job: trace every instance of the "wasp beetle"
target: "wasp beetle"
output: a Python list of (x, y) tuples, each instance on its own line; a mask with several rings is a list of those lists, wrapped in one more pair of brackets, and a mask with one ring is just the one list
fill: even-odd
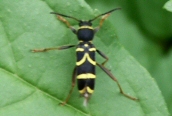
[[(71, 16), (69, 16), (62, 14), (54, 12), (51, 12), (51, 14), (53, 14), (57, 15), (58, 19), (67, 25), (77, 37), (79, 42), (78, 45), (69, 45), (52, 48), (37, 49), (31, 50), (34, 52), (45, 52), (51, 50), (62, 50), (74, 47), (76, 47), (76, 60), (77, 58), (75, 69), (74, 67), (72, 78), (72, 86), (67, 97), (64, 102), (61, 103), (61, 105), (65, 105), (69, 99), (71, 94), (73, 90), (77, 79), (78, 89), (80, 94), (85, 98), (84, 103), (84, 105), (86, 105), (90, 97), (94, 91), (95, 81), (96, 77), (95, 70), (96, 65), (100, 67), (104, 72), (116, 82), (119, 88), (121, 94), (122, 94), (130, 99), (135, 100), (137, 100), (137, 98), (130, 96), (123, 92), (123, 91), (119, 83), (115, 77), (112, 74), (104, 65), (108, 60), (108, 57), (103, 53), (100, 50), (96, 49), (92, 41), (96, 32), (100, 29), (104, 21), (110, 14), (111, 13), (116, 10), (118, 10), (121, 8), (116, 8), (104, 13), (99, 15), (92, 19), (87, 21), (83, 21)], [(70, 25), (70, 23), (64, 18), (70, 18), (76, 20), (79, 24), (78, 23), (79, 27), (80, 28), (76, 29)], [(95, 54), (96, 52), (106, 60), (101, 64), (95, 61)], [(92, 23), (93, 21), (102, 16), (98, 27), (94, 28), (92, 27)]]

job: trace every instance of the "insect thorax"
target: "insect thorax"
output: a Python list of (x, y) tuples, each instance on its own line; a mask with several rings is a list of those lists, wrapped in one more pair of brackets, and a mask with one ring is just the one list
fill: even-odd
[(78, 29), (77, 34), (78, 40), (87, 41), (91, 41), (93, 39), (94, 35), (94, 31), (92, 27), (90, 26), (82, 26)]

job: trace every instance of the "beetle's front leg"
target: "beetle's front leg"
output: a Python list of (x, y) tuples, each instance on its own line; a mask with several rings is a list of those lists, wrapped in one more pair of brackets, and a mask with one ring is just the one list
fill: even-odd
[(100, 21), (99, 26), (94, 29), (94, 33), (96, 33), (98, 31), (100, 31), (98, 30), (102, 27), (104, 20), (105, 22), (106, 17), (107, 19), (109, 15), (110, 17), (110, 13), (106, 14), (105, 14)]
[(59, 15), (57, 15), (58, 19), (60, 20), (68, 26), (72, 31), (72, 32), (76, 34), (76, 32), (77, 32), (75, 28), (70, 25), (70, 24), (66, 19)]
[[(77, 33), (77, 30), (74, 27), (71, 26), (70, 23), (63, 16), (65, 16), (65, 17), (69, 17), (69, 16), (65, 16), (65, 15), (63, 15), (62, 14), (60, 15), (59, 13), (56, 13), (56, 12), (51, 12), (51, 14), (56, 14), (59, 20), (66, 24), (69, 29), (70, 28), (72, 30), (72, 32), (76, 34)], [(62, 16), (61, 15), (62, 15)]]

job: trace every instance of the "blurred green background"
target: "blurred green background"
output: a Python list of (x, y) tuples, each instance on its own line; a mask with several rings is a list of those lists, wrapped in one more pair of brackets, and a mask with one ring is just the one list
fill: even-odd
[[(160, 89), (161, 90), (166, 102), (169, 109), (170, 114), (172, 114), (172, 13), (163, 8), (167, 0), (151, 0), (147, 1), (143, 0), (129, 0), (131, 1), (125, 0), (98, 0), (100, 1), (87, 0), (88, 4), (90, 4), (93, 9), (99, 9), (103, 12), (116, 7), (121, 7), (122, 9), (121, 11), (117, 11), (109, 18), (111, 21), (117, 28), (116, 32), (120, 42), (143, 66), (149, 71), (153, 78), (155, 78)], [(169, 6), (170, 9), (170, 5)]]

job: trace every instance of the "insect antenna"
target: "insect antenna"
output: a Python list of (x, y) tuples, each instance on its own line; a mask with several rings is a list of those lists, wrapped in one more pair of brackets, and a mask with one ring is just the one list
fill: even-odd
[(54, 14), (68, 18), (74, 19), (75, 20), (79, 22), (80, 22), (82, 21), (74, 17), (69, 16), (55, 12), (50, 12), (50, 14)]
[(90, 20), (88, 21), (90, 22), (94, 21), (96, 19), (101, 16), (105, 15), (117, 10), (120, 10), (122, 8), (117, 8), (113, 9), (105, 13), (101, 14)]

